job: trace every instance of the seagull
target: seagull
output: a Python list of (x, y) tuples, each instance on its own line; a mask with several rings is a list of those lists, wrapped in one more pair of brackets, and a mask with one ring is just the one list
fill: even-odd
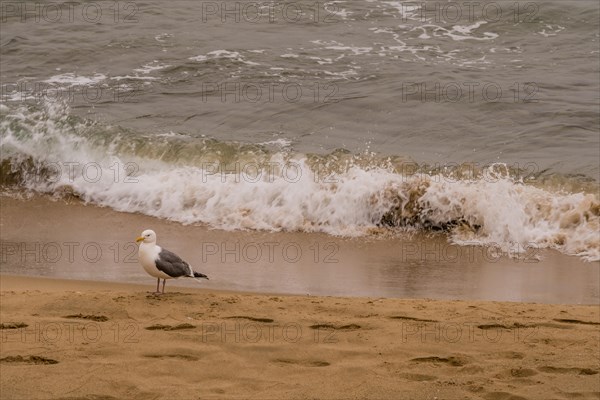
[[(166, 279), (176, 279), (180, 277), (186, 277), (198, 279), (204, 278), (208, 280), (207, 276), (201, 273), (195, 272), (190, 265), (174, 253), (162, 248), (156, 244), (156, 233), (152, 230), (143, 230), (140, 237), (136, 238), (136, 242), (142, 242), (139, 246), (138, 258), (140, 263), (146, 272), (150, 275), (157, 278), (157, 286), (155, 294), (164, 294)], [(162, 292), (159, 292), (159, 286), (161, 278), (163, 279)]]

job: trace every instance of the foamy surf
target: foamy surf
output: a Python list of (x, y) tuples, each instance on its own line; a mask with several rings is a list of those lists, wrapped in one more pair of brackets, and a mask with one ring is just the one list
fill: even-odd
[[(372, 236), (382, 232), (436, 230), (446, 231), (450, 241), (457, 244), (494, 246), (504, 253), (514, 255), (533, 247), (554, 249), (590, 261), (600, 260), (600, 204), (596, 194), (582, 192), (570, 193), (532, 184), (512, 175), (502, 164), (493, 165), (476, 174), (458, 177), (438, 171), (411, 173), (396, 170), (388, 163), (334, 155), (320, 157), (296, 153), (287, 148), (270, 151), (262, 145), (246, 147), (205, 140), (201, 145), (186, 136), (184, 142), (176, 135), (166, 135), (155, 141), (132, 139), (107, 127), (74, 120), (64, 108), (54, 105), (41, 110), (2, 107), (2, 174), (4, 185), (52, 195), (72, 194), (88, 202), (126, 212), (137, 212), (186, 224), (202, 223), (224, 230), (244, 229), (278, 231), (319, 232), (341, 236)], [(174, 147), (183, 148), (182, 152), (171, 155)]]

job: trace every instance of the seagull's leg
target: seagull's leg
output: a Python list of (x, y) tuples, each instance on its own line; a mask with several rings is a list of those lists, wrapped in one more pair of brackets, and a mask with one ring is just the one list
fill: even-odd
[(163, 295), (164, 293), (165, 286), (166, 282), (166, 279), (163, 279), (162, 292)]
[(157, 286), (155, 294), (159, 294), (160, 293), (159, 290), (160, 278), (157, 278)]

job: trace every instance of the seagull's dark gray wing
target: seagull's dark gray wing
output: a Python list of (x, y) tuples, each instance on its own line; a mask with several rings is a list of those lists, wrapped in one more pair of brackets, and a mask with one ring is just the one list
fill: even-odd
[(155, 262), (157, 268), (161, 271), (174, 278), (179, 277), (185, 276), (189, 276), (193, 277), (193, 273), (188, 263), (184, 261), (177, 255), (165, 249), (161, 249), (158, 259)]

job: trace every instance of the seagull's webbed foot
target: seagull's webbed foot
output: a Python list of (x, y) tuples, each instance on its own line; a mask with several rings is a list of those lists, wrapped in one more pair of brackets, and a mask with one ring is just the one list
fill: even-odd
[(157, 296), (164, 294), (164, 282), (163, 285), (163, 289), (162, 293), (159, 289), (160, 282), (160, 278), (158, 278), (157, 281), (157, 286), (155, 291), (152, 291), (154, 292), (148, 291), (147, 293), (152, 295)]

